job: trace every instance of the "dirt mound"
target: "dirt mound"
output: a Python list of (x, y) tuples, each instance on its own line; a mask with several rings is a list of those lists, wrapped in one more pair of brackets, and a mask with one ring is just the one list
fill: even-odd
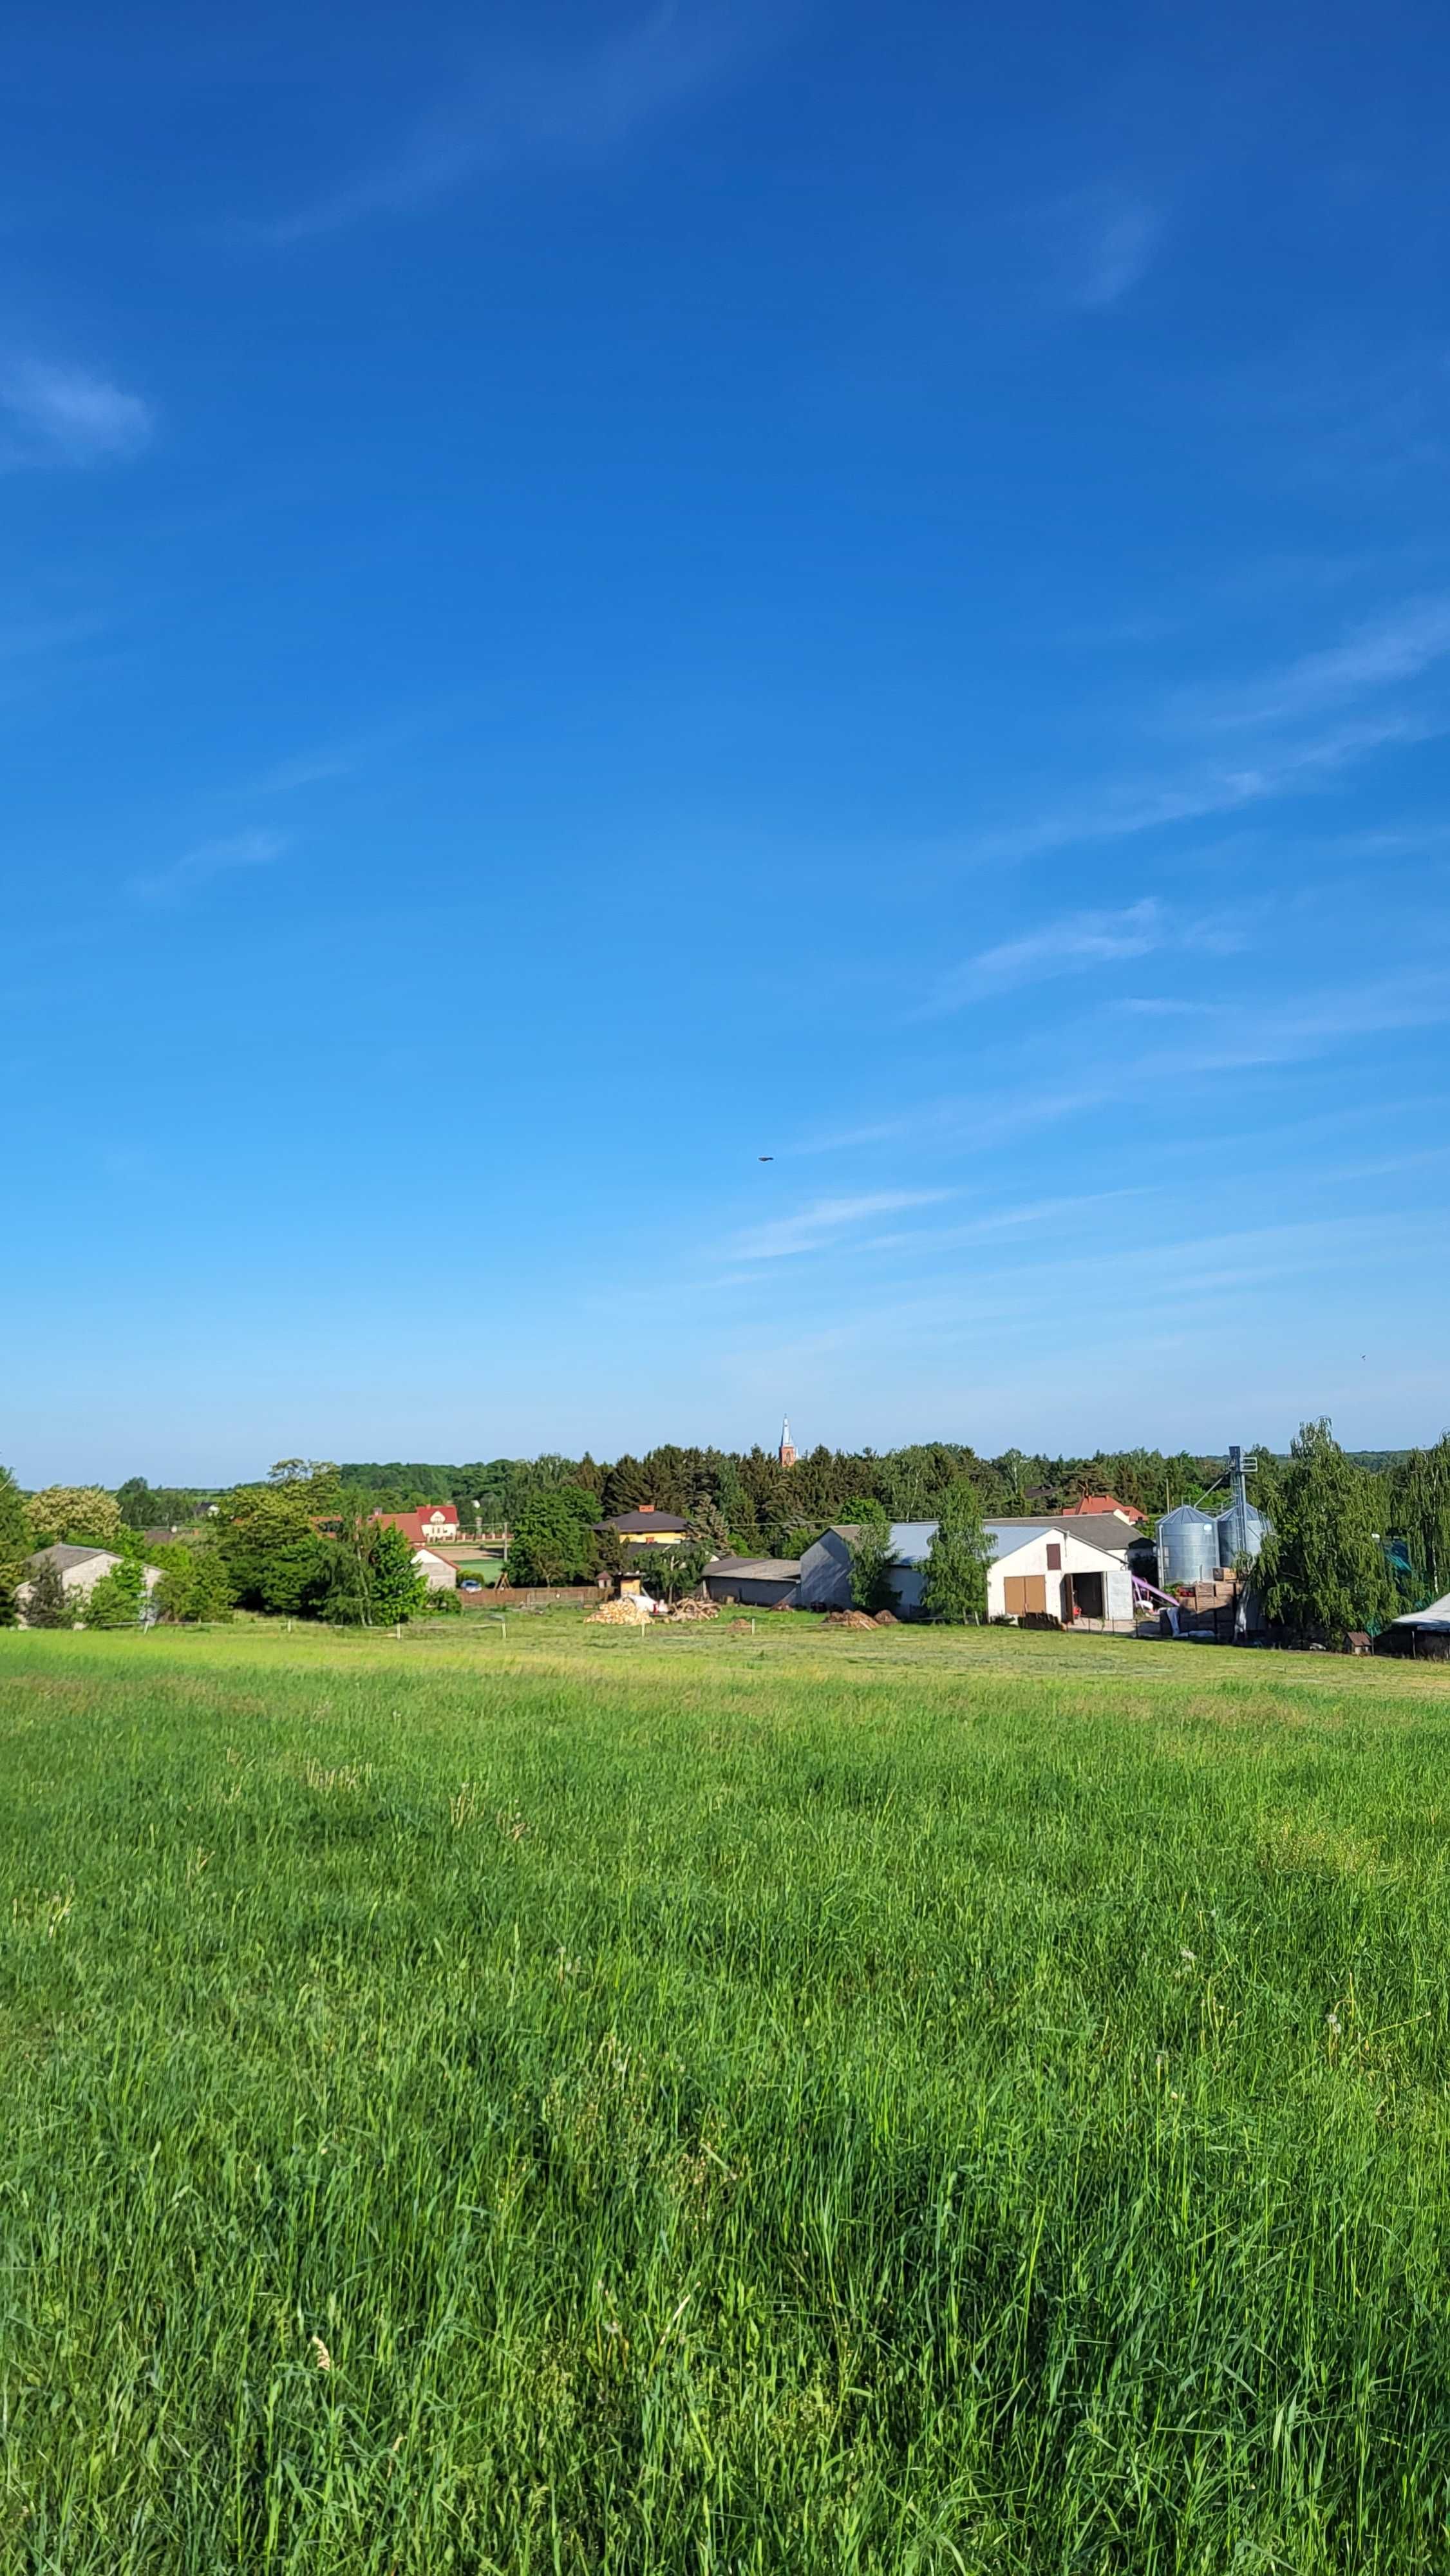
[(872, 1615), (856, 1609), (827, 1612), (824, 1624), (859, 1631), (873, 1631), (876, 1623)]
[(874, 1614), (874, 1624), (878, 1626), (888, 1626), (900, 1624), (896, 1614), (888, 1609), (884, 1608)]

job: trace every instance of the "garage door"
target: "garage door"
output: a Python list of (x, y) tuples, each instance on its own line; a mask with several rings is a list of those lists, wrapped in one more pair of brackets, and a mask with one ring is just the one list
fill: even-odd
[(1004, 1607), (1008, 1616), (1020, 1616), (1030, 1613), (1043, 1613), (1046, 1609), (1046, 1579), (1044, 1575), (1004, 1577)]

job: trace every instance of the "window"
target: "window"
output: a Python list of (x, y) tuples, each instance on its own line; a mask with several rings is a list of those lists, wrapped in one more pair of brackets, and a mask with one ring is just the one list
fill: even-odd
[(1046, 1563), (1049, 1571), (1060, 1572), (1062, 1568), (1062, 1552), (1060, 1542), (1048, 1542), (1046, 1548)]

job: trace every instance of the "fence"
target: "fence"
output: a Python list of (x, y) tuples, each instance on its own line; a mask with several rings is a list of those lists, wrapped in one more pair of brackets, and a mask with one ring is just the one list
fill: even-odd
[(460, 1590), (457, 1596), (464, 1610), (483, 1610), (534, 1609), (549, 1606), (597, 1606), (602, 1597), (598, 1585), (521, 1587), (515, 1588), (502, 1583), (473, 1592)]

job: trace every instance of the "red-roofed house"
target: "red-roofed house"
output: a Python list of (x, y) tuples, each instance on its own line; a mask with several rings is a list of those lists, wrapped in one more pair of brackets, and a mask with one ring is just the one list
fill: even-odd
[(1053, 1517), (1062, 1518), (1094, 1514), (1113, 1514), (1129, 1524), (1139, 1524), (1145, 1517), (1137, 1508), (1122, 1503), (1110, 1495), (1096, 1494), (1082, 1497), (1073, 1505), (1066, 1507)]
[(374, 1513), (374, 1519), (400, 1530), (415, 1547), (458, 1542), (459, 1524), (456, 1506), (450, 1501), (400, 1513)]

